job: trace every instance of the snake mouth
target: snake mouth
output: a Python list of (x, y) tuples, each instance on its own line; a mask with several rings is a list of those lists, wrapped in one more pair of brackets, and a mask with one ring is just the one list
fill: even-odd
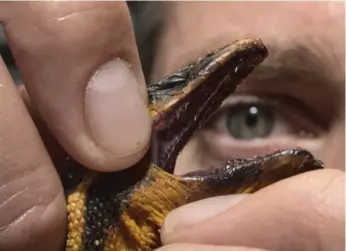
[(149, 105), (150, 111), (154, 119), (153, 126), (152, 161), (156, 164), (172, 174), (177, 156), (187, 142), (193, 135), (195, 131), (202, 127), (230, 94), (234, 92), (237, 86), (245, 78), (265, 59), (268, 54), (267, 48), (263, 44), (260, 39), (245, 39), (225, 46), (213, 52), (182, 69), (158, 83), (148, 87), (151, 102)]
[(293, 176), (299, 174), (324, 168), (324, 164), (319, 160), (314, 157), (311, 153), (304, 149), (300, 148), (293, 149), (279, 150), (263, 156), (258, 156), (242, 159), (233, 159), (228, 161), (213, 169), (207, 170), (192, 171), (181, 176), (181, 180), (187, 183), (197, 181), (203, 182), (207, 193), (222, 195), (246, 193), (253, 193), (276, 182)]

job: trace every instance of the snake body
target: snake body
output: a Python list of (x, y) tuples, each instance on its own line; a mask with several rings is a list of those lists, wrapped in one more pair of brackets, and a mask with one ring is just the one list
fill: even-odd
[(205, 171), (193, 172), (180, 176), (172, 175), (177, 156), (194, 133), (203, 126), (218, 108), (226, 97), (235, 91), (237, 85), (253, 71), (266, 57), (269, 52), (260, 39), (243, 39), (217, 49), (157, 83), (148, 86), (149, 102), (148, 109), (153, 121), (152, 141), (151, 148), (143, 159), (133, 167), (119, 172), (104, 174), (90, 171), (71, 159), (69, 165), (61, 175), (67, 201), (68, 225), (66, 247), (67, 251), (95, 251), (128, 250), (149, 251), (161, 246), (159, 231), (166, 215), (172, 210), (184, 204), (212, 196), (239, 193), (251, 193), (282, 179), (308, 171), (323, 168), (323, 164), (304, 149), (293, 149), (277, 151), (266, 156), (231, 160)]

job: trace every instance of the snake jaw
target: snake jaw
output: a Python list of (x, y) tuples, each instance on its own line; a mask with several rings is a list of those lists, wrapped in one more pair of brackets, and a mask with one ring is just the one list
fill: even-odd
[(246, 77), (265, 59), (268, 54), (267, 50), (260, 39), (245, 39), (225, 46), (210, 53), (191, 64), (159, 82), (148, 87), (151, 102), (149, 106), (150, 111), (153, 116), (153, 141), (152, 146), (153, 151), (152, 155), (153, 161), (156, 165), (171, 173), (172, 173), (174, 168), (176, 159), (179, 153), (197, 129), (201, 128), (229, 95), (234, 92), (238, 84)]
[(264, 156), (258, 156), (242, 159), (232, 159), (221, 165), (210, 170), (194, 171), (181, 176), (181, 180), (187, 183), (195, 184), (197, 180), (203, 184), (199, 191), (196, 195), (189, 198), (189, 202), (197, 200), (209, 196), (244, 193), (253, 193), (263, 188), (276, 182), (293, 176), (299, 174), (324, 168), (323, 163), (317, 159), (309, 152), (300, 148), (279, 150)]
[(160, 246), (160, 238), (159, 229), (166, 215), (173, 209), (189, 202), (216, 195), (240, 192), (252, 192), (282, 179), (307, 171), (323, 168), (323, 164), (315, 159), (309, 152), (301, 149), (280, 151), (263, 157), (230, 161), (217, 169), (204, 172), (190, 173), (183, 176), (174, 176), (172, 172), (175, 161), (179, 153), (195, 131), (203, 125), (218, 108), (224, 99), (235, 90), (237, 85), (266, 57), (268, 52), (260, 40), (247, 39), (238, 41), (217, 50), (160, 82), (148, 87), (150, 103), (149, 111), (153, 119), (153, 132), (154, 138), (151, 148), (154, 156), (147, 155), (133, 167), (114, 173), (105, 174), (92, 172), (72, 160), (67, 173), (60, 173), (67, 199), (68, 231), (66, 246), (66, 251), (127, 251), (132, 250), (149, 251)]

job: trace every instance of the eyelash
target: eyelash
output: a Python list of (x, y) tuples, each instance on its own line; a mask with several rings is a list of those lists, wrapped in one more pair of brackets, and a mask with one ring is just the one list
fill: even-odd
[[(321, 128), (310, 119), (306, 111), (302, 111), (302, 109), (298, 112), (296, 107), (294, 107), (278, 97), (260, 97), (252, 95), (245, 95), (241, 96), (233, 96), (228, 99), (226, 103), (217, 113), (212, 120), (210, 129), (215, 130), (217, 133), (225, 135), (236, 140), (244, 140), (251, 141), (251, 138), (245, 139), (234, 137), (227, 127), (228, 121), (230, 116), (233, 116), (233, 123), (235, 118), (234, 115), (239, 115), (243, 111), (249, 110), (257, 107), (257, 111), (266, 110), (271, 120), (268, 121), (273, 123), (272, 128), (269, 134), (258, 138), (265, 139), (263, 140), (274, 137), (282, 137), (284, 133), (285, 135), (283, 136), (305, 138), (318, 137), (321, 132)], [(242, 131), (245, 128), (238, 128)]]

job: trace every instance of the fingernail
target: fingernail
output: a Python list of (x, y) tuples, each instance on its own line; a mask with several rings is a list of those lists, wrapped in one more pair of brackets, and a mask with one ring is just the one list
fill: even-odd
[(172, 211), (166, 218), (161, 231), (161, 235), (166, 235), (178, 230), (188, 227), (192, 226), (207, 219), (219, 214), (225, 211), (247, 197), (249, 195), (243, 194), (241, 195), (234, 195), (214, 197), (206, 199), (200, 201), (185, 205)]
[(149, 140), (151, 127), (150, 126), (150, 120), (147, 109), (147, 105), (140, 93), (140, 87), (132, 71), (126, 62), (116, 59), (100, 67), (88, 83), (86, 91), (85, 108), (86, 122), (92, 138), (96, 143), (100, 147), (109, 153), (121, 157), (126, 157), (137, 153), (146, 146)]

